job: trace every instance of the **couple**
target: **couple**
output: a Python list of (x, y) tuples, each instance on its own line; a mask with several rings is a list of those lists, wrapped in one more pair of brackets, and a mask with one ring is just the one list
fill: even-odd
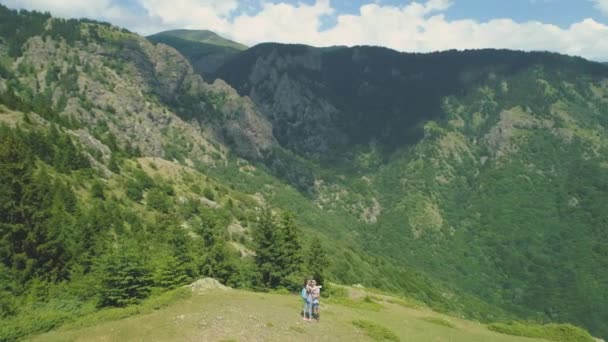
[(303, 288), (301, 292), (301, 296), (304, 301), (304, 307), (302, 315), (304, 320), (310, 322), (312, 318), (315, 318), (318, 322), (320, 318), (319, 313), (319, 308), (320, 290), (322, 286), (317, 286), (315, 279), (306, 279)]

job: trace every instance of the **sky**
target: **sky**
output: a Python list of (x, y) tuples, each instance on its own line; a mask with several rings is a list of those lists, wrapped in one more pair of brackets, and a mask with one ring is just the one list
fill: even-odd
[(545, 50), (580, 56), (593, 60), (608, 62), (608, 0), (346, 0), (85, 0), (0, 0), (2, 4), (12, 8), (47, 11), (58, 17), (84, 17), (106, 21), (144, 35), (175, 28), (208, 29), (228, 38), (250, 46), (263, 42), (301, 43), (317, 46), (346, 45), (377, 45), (408, 52), (426, 52), (450, 49), (499, 48), (525, 50)]

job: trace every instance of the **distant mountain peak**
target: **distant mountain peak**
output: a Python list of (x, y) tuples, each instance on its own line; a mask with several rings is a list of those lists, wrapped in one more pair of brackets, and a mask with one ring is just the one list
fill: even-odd
[(168, 45), (174, 48), (187, 58), (197, 73), (206, 77), (215, 72), (223, 63), (242, 51), (247, 49), (247, 46), (222, 37), (214, 32), (207, 30), (197, 30), (178, 29), (174, 30), (164, 31), (147, 37), (147, 39), (155, 43), (160, 43)]
[(189, 41), (213, 45), (240, 50), (248, 49), (246, 45), (239, 43), (223, 37), (212, 31), (208, 30), (175, 29), (160, 32), (150, 36), (147, 38), (152, 38), (162, 36), (169, 36)]

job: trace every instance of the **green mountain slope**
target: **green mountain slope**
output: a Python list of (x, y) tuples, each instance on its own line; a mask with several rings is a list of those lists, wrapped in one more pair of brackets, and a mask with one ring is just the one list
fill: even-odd
[(608, 138), (608, 68), (601, 64), (554, 54), (490, 50), (420, 54), (404, 54), (386, 49), (367, 47), (320, 49), (298, 45), (262, 44), (245, 51), (220, 68), (216, 76), (226, 80), (243, 95), (248, 95), (271, 121), (278, 144), (309, 161), (314, 183), (309, 181), (307, 191), (318, 205), (326, 211), (347, 211), (361, 220), (365, 248), (423, 271), (518, 315), (537, 319), (577, 322), (605, 336), (608, 328), (604, 322), (608, 277), (596, 271), (608, 266), (605, 198), (608, 181), (607, 156)]
[[(327, 251), (329, 262), (324, 274), (331, 279), (347, 283), (363, 283), (405, 293), (441, 309), (478, 317), (488, 314), (494, 319), (513, 317), (476, 299), (395, 262), (363, 251), (358, 221), (345, 212), (321, 212), (310, 199), (270, 173), (258, 160), (275, 161), (277, 170), (295, 170), (283, 162), (299, 160), (277, 145), (268, 122), (249, 99), (243, 98), (224, 82), (205, 83), (192, 69), (186, 59), (169, 46), (153, 44), (135, 34), (102, 23), (52, 18), (46, 14), (0, 8), (0, 135), (0, 202), (2, 206), (0, 218), (0, 340), (14, 340), (64, 324), (108, 306), (128, 306), (202, 276), (212, 276), (229, 285), (246, 288), (293, 287), (308, 270), (308, 263), (297, 263), (313, 245)], [(258, 239), (259, 213), (269, 205), (280, 216), (269, 225), (282, 231), (266, 239)], [(281, 238), (289, 248), (268, 250), (279, 255), (266, 264), (253, 256), (261, 250), (258, 240), (278, 245)], [(281, 212), (286, 208), (295, 213), (295, 222)], [(265, 280), (269, 267), (279, 275)], [(294, 261), (281, 265), (287, 252)]]
[(207, 76), (216, 71), (219, 66), (239, 52), (248, 48), (243, 45), (224, 38), (208, 30), (185, 30), (175, 30), (165, 31), (146, 37), (151, 41), (155, 43), (162, 43), (170, 46), (176, 49), (189, 60), (196, 72), (204, 76)]
[[(134, 305), (148, 298), (153, 302), (166, 291), (201, 277), (213, 277), (230, 286), (263, 290), (278, 288), (297, 289), (303, 274), (312, 273), (345, 284), (359, 284), (401, 294), (428, 304), (433, 309), (487, 322), (518, 318), (539, 321), (575, 322), (605, 336), (606, 277), (594, 270), (606, 268), (605, 191), (606, 68), (582, 60), (555, 55), (492, 51), (407, 56), (382, 48), (314, 48), (266, 45), (244, 51), (220, 69), (227, 81), (205, 82), (177, 50), (164, 44), (155, 44), (126, 30), (87, 20), (62, 20), (38, 12), (12, 11), (0, 7), (0, 340), (13, 340), (65, 324), (109, 306), (138, 310)], [(327, 254), (327, 267), (310, 269), (311, 253)]]

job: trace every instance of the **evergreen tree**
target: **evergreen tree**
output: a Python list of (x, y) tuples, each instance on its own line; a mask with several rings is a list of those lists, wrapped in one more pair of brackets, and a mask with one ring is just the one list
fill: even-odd
[(13, 287), (14, 283), (12, 277), (11, 271), (2, 263), (0, 263), (0, 318), (4, 318), (9, 316), (15, 313), (17, 309), (17, 305), (13, 291)]
[(151, 290), (152, 280), (150, 271), (142, 261), (141, 254), (129, 247), (125, 247), (119, 246), (119, 250), (113, 252), (104, 259), (102, 267), (102, 274), (100, 294), (100, 306), (124, 306), (135, 303), (149, 296)]
[(279, 276), (276, 267), (278, 259), (277, 250), (274, 245), (275, 241), (275, 234), (276, 226), (273, 214), (270, 208), (267, 207), (262, 210), (258, 219), (257, 226), (254, 232), (254, 239), (256, 246), (255, 250), (256, 254), (255, 259), (260, 277), (261, 286), (264, 288), (275, 288), (279, 283)]
[(301, 286), (301, 282), (304, 262), (298, 228), (297, 228), (293, 214), (289, 212), (283, 212), (280, 217), (279, 228), (275, 240), (277, 244), (274, 246), (278, 249), (279, 259), (278, 257), (279, 265), (278, 266), (281, 273), (281, 278), (280, 285), (291, 290), (296, 290)]
[(176, 260), (182, 273), (187, 281), (194, 279), (197, 274), (194, 267), (193, 244), (192, 239), (187, 235), (185, 230), (175, 224), (171, 230), (171, 235), (169, 241), (173, 256)]
[(191, 279), (188, 275), (188, 266), (183, 261), (172, 255), (166, 256), (154, 275), (154, 279), (156, 286), (168, 289), (173, 289), (177, 287), (188, 283)]
[(68, 213), (64, 204), (61, 192), (55, 192), (52, 205), (49, 209), (49, 218), (43, 222), (38, 227), (42, 234), (41, 239), (36, 248), (37, 265), (36, 269), (36, 273), (42, 277), (52, 280), (60, 280), (67, 279), (69, 274), (69, 265), (74, 256), (75, 246), (73, 227), (73, 219)]
[(204, 251), (199, 264), (200, 274), (218, 279), (222, 283), (233, 284), (233, 280), (237, 275), (238, 269), (236, 265), (235, 257), (229, 249), (226, 242), (221, 234), (225, 225), (224, 219), (213, 210), (206, 209), (201, 211), (199, 224), (196, 230), (202, 239)]
[(329, 266), (329, 262), (326, 251), (323, 247), (319, 238), (315, 237), (311, 241), (305, 257), (305, 265), (307, 266), (308, 272), (317, 283), (318, 284), (324, 285), (325, 281), (325, 277), (326, 271)]
[(92, 184), (91, 189), (91, 196), (94, 198), (104, 200), (105, 198), (104, 190), (104, 186), (102, 182), (100, 181), (96, 181)]
[(33, 181), (33, 156), (28, 148), (19, 137), (5, 126), (0, 126), (0, 185), (0, 233), (0, 257), (3, 263), (11, 269), (22, 270), (26, 268), (29, 263), (25, 244), (29, 234), (28, 226), (33, 214), (32, 202), (28, 200), (32, 193), (31, 185)]
[(282, 213), (278, 221), (269, 208), (264, 208), (262, 211), (258, 220), (258, 224), (254, 233), (254, 239), (256, 246), (256, 256), (255, 260), (260, 276), (260, 285), (264, 288), (270, 288), (285, 287), (289, 289), (296, 289), (300, 284), (303, 270), (303, 263), (302, 250), (299, 238), (299, 233), (292, 214), (288, 213)]

